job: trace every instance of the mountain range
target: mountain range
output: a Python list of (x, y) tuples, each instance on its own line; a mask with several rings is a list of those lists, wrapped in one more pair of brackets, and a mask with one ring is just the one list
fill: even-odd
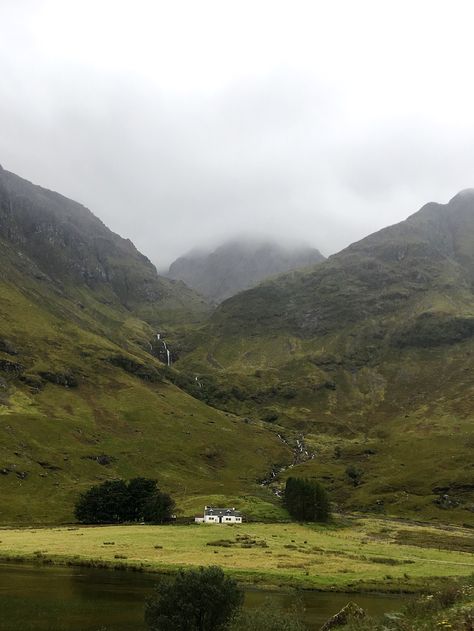
[(74, 502), (80, 492), (100, 480), (141, 475), (156, 478), (162, 488), (176, 497), (179, 513), (189, 514), (210, 503), (232, 503), (251, 517), (284, 515), (277, 496), (288, 473), (316, 478), (324, 483), (338, 508), (472, 524), (474, 507), (473, 415), (474, 299), (474, 191), (463, 191), (446, 204), (428, 204), (405, 221), (378, 232), (317, 264), (273, 277), (220, 303), (215, 309), (182, 282), (160, 277), (151, 263), (130, 242), (113, 233), (85, 207), (1, 169), (0, 184), (0, 523), (57, 523), (71, 520)]
[(195, 250), (178, 259), (172, 263), (167, 274), (169, 278), (183, 281), (213, 304), (219, 303), (241, 291), (255, 286), (264, 279), (292, 270), (313, 265), (324, 260), (324, 256), (315, 248), (301, 245), (283, 245), (274, 241), (244, 238), (229, 241), (210, 252)]

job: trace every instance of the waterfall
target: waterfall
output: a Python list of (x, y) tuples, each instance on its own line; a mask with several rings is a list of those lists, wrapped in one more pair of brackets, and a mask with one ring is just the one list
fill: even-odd
[(168, 367), (171, 366), (171, 357), (170, 352), (164, 340), (162, 340), (163, 346), (166, 353), (167, 361), (167, 365)]
[(156, 338), (159, 342), (160, 339), (160, 335), (162, 334), (158, 333), (156, 334)]

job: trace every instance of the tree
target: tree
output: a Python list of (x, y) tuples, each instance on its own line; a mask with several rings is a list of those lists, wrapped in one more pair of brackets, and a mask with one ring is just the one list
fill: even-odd
[(157, 487), (156, 480), (140, 477), (132, 479), (128, 484), (129, 500), (129, 507), (126, 521), (142, 521), (156, 523), (161, 523), (169, 519), (174, 508), (174, 503), (169, 495), (160, 491)]
[(214, 566), (205, 568), (181, 570), (172, 578), (165, 580), (155, 589), (155, 593), (147, 601), (145, 611), (145, 619), (150, 631), (219, 631), (224, 629), (243, 602), (243, 595), (235, 580), (225, 575), (221, 568)]
[(134, 478), (127, 483), (123, 480), (107, 481), (99, 485), (94, 486), (78, 498), (75, 508), (75, 515), (77, 520), (83, 523), (115, 523), (144, 521), (154, 523), (162, 523), (170, 519), (174, 506), (174, 502), (170, 496), (158, 488), (155, 480), (144, 478)]
[(287, 479), (284, 496), (284, 504), (291, 516), (296, 519), (303, 521), (317, 521), (326, 522), (330, 517), (330, 504), (328, 495), (324, 487), (317, 482), (306, 478), (293, 478), (291, 477)]
[(314, 495), (315, 515), (316, 521), (326, 522), (330, 519), (331, 515), (330, 501), (329, 496), (325, 488), (320, 484), (314, 481)]
[(76, 504), (75, 515), (77, 520), (84, 523), (118, 523), (123, 521), (123, 516), (127, 511), (129, 497), (127, 485), (123, 480), (118, 480), (114, 481), (107, 481), (100, 485), (94, 486), (81, 496)]
[(143, 507), (142, 520), (149, 523), (162, 523), (170, 519), (175, 507), (175, 502), (168, 494), (158, 491), (146, 499)]

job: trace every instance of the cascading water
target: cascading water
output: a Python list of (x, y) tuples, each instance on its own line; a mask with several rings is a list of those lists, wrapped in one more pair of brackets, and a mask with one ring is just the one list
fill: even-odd
[(294, 447), (282, 434), (277, 433), (278, 439), (287, 446), (291, 448), (293, 452), (293, 462), (287, 465), (281, 466), (275, 465), (270, 471), (267, 477), (261, 481), (260, 486), (267, 487), (278, 497), (282, 497), (282, 489), (273, 484), (281, 473), (288, 469), (294, 468), (294, 466), (315, 458), (315, 453), (308, 451), (307, 447), (304, 441), (304, 435), (296, 439)]
[(162, 340), (163, 346), (166, 353), (167, 361), (167, 365), (168, 367), (171, 366), (171, 357), (170, 352), (164, 340)]

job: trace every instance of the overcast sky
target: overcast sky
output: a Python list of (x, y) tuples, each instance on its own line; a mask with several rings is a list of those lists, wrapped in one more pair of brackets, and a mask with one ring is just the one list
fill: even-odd
[(303, 240), (329, 254), (379, 228), (405, 218), (429, 200), (445, 202), (459, 190), (474, 185), (474, 148), (473, 9), (470, 1), (374, 0), (279, 1), (275, 0), (166, 0), (0, 0), (0, 163), (5, 168), (84, 203), (113, 230), (130, 239), (160, 267), (191, 248), (243, 233)]

